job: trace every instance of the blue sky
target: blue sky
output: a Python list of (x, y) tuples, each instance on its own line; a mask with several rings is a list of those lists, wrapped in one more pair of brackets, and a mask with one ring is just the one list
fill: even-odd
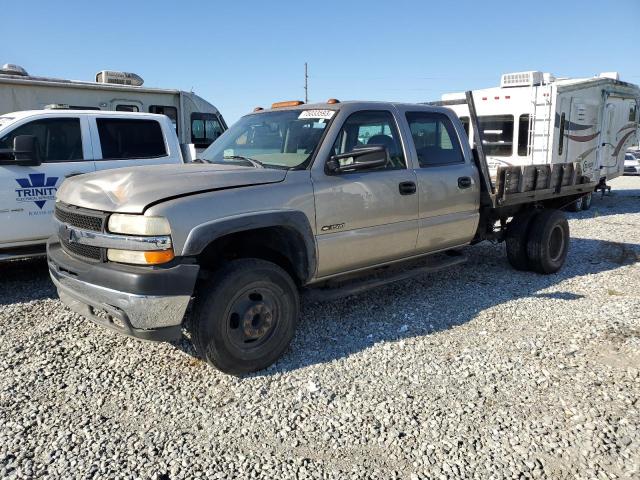
[(32, 74), (90, 80), (98, 70), (111, 69), (135, 72), (145, 78), (145, 85), (193, 90), (219, 108), (228, 121), (234, 121), (257, 105), (268, 106), (274, 101), (304, 98), (303, 62), (309, 62), (309, 101), (323, 101), (328, 98), (411, 101), (437, 100), (443, 92), (498, 85), (501, 72), (528, 70), (549, 71), (561, 76), (587, 76), (604, 71), (619, 71), (623, 80), (640, 83), (640, 31), (636, 25), (640, 14), (640, 0), (470, 1), (346, 1), (325, 0), (312, 2), (294, 1), (151, 1), (3, 0), (1, 62), (18, 63)]

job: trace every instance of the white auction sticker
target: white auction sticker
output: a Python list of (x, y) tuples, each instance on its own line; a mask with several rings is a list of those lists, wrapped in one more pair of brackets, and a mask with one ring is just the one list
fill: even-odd
[(298, 118), (301, 119), (331, 119), (336, 112), (332, 110), (320, 109), (316, 109), (314, 110), (305, 110), (301, 112)]

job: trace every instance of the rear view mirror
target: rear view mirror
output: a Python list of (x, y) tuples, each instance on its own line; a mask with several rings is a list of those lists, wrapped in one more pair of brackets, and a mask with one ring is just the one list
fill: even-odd
[(37, 138), (32, 135), (19, 135), (14, 138), (13, 153), (15, 160), (15, 164), (25, 166), (37, 166), (41, 164), (37, 147)]
[(335, 174), (358, 171), (368, 170), (381, 167), (386, 166), (389, 160), (389, 156), (386, 147), (379, 145), (352, 150), (354, 151), (346, 153), (332, 156), (326, 163), (328, 174)]

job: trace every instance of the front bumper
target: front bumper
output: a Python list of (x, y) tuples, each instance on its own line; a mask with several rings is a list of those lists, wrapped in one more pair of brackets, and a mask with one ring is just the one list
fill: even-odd
[(640, 173), (640, 166), (625, 166), (624, 169), (624, 174), (627, 175), (639, 175)]
[(137, 267), (108, 263), (90, 263), (81, 261), (71, 256), (62, 249), (57, 239), (53, 237), (47, 244), (47, 252), (49, 271), (61, 300), (71, 309), (97, 324), (122, 334), (145, 340), (165, 341), (177, 339), (181, 336), (181, 325), (195, 286), (200, 266), (193, 264), (178, 264), (167, 268)]

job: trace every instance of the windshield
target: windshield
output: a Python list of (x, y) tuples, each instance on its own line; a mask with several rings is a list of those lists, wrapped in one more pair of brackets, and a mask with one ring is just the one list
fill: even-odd
[(305, 165), (313, 154), (319, 143), (320, 139), (335, 111), (329, 110), (288, 110), (255, 114), (243, 117), (201, 154), (202, 159), (217, 163), (237, 163), (256, 166), (293, 169)]

